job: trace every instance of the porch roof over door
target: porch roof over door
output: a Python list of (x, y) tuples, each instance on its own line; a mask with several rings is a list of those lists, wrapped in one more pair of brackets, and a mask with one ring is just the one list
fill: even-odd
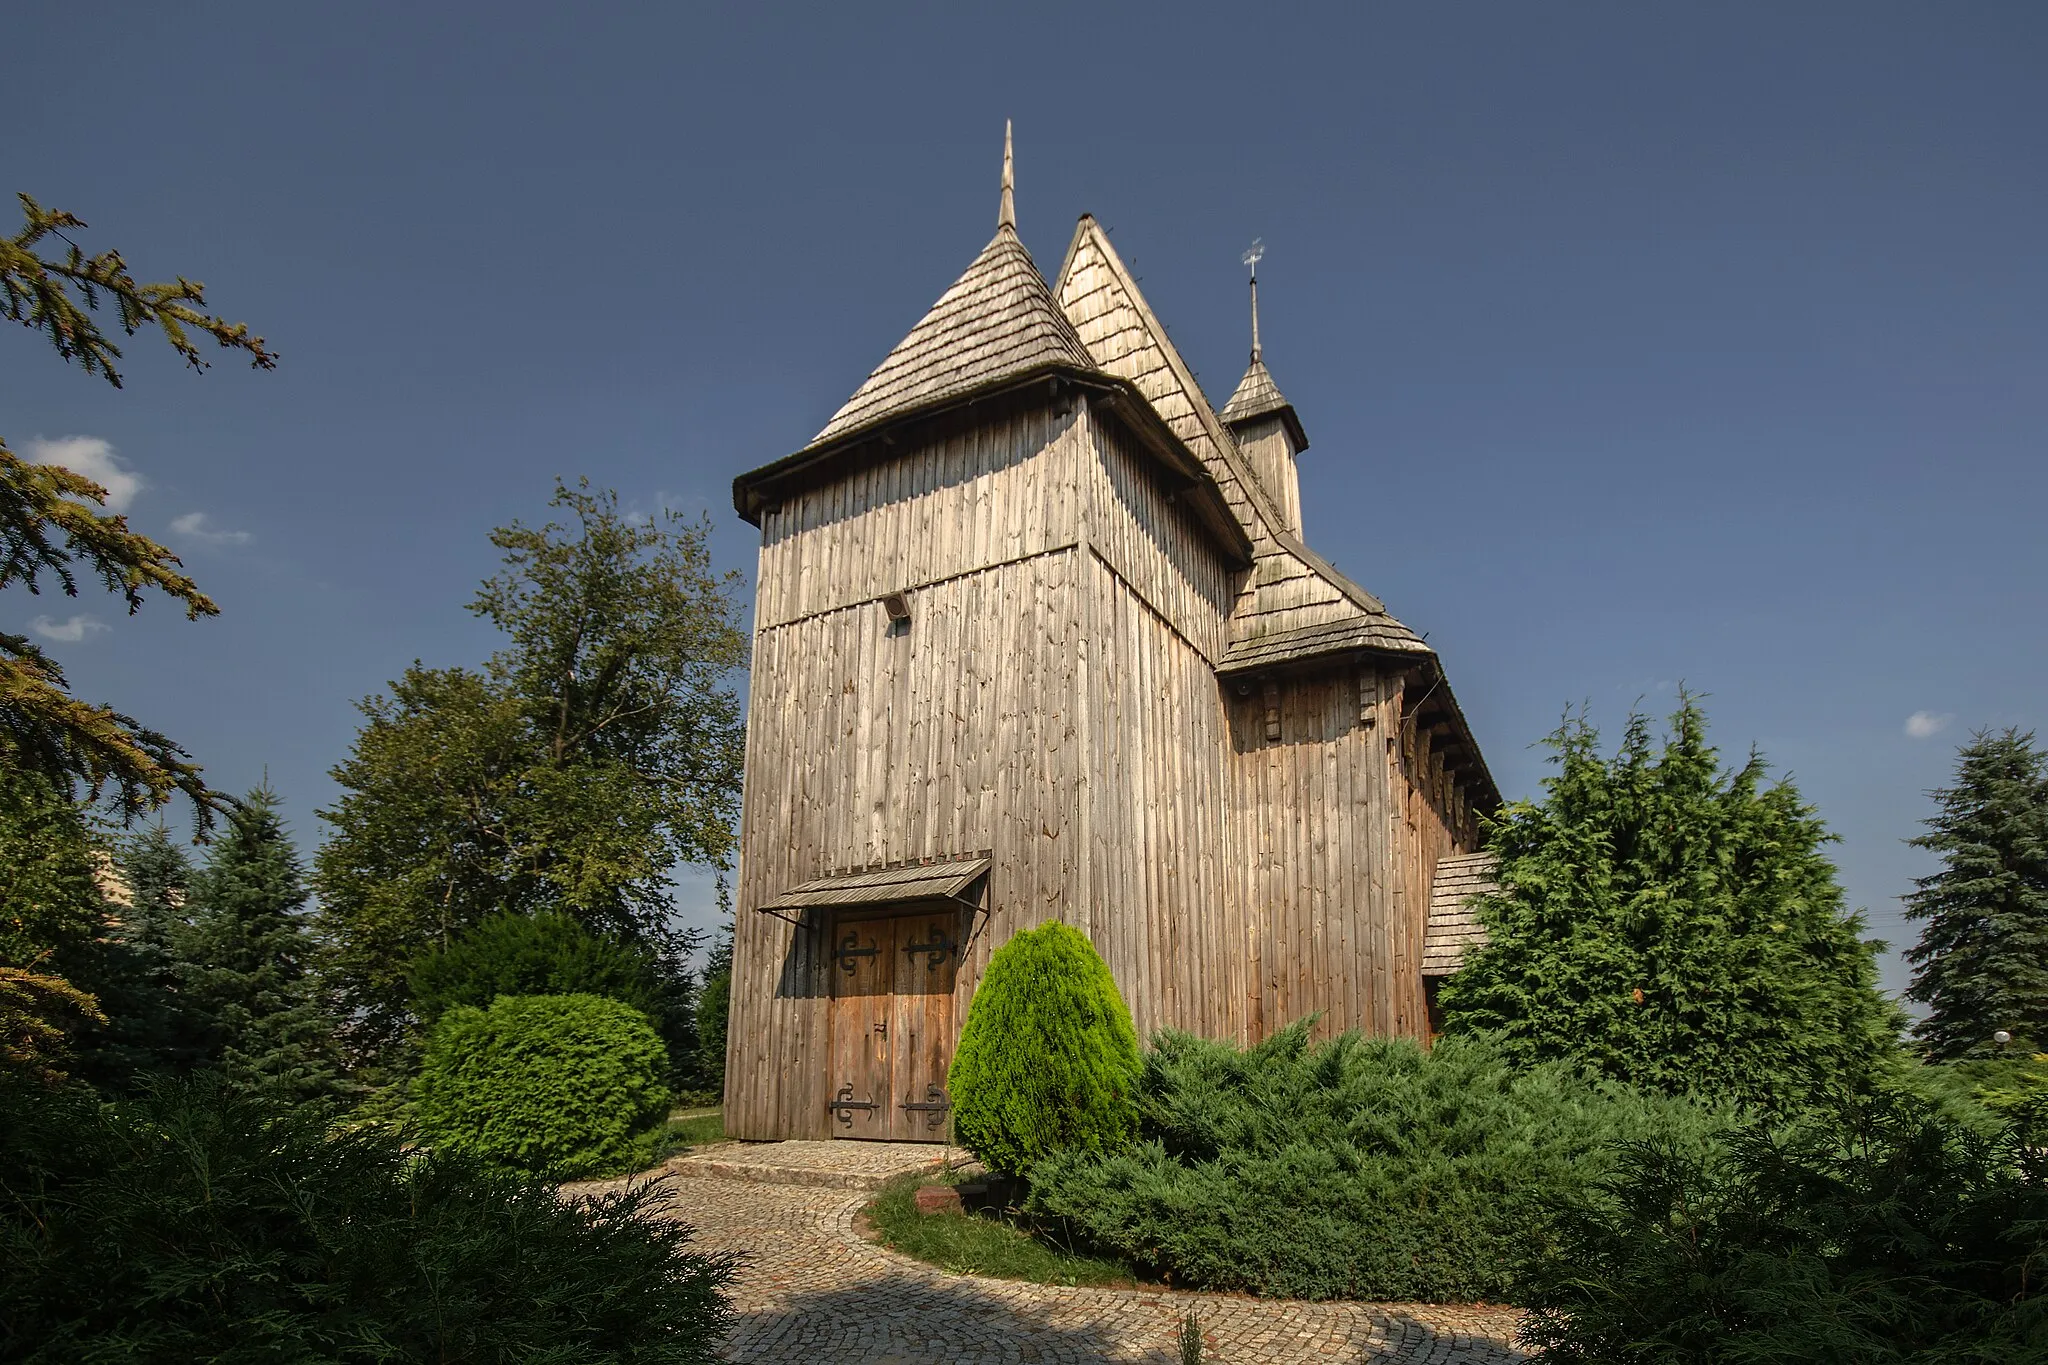
[(973, 883), (990, 869), (991, 860), (983, 856), (849, 872), (814, 879), (784, 890), (757, 907), (762, 913), (821, 907), (842, 907), (962, 899)]

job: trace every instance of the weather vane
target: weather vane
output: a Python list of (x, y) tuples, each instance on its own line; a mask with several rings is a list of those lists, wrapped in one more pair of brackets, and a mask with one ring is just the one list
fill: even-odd
[(1241, 257), (1242, 263), (1249, 267), (1255, 277), (1257, 264), (1263, 257), (1265, 250), (1262, 238), (1254, 240), (1253, 244)]

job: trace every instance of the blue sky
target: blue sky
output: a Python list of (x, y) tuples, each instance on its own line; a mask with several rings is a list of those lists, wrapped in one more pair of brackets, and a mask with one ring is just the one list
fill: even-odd
[(728, 508), (731, 476), (801, 446), (992, 232), (1002, 120), (1016, 120), (1020, 228), (1043, 268), (1055, 267), (1079, 212), (1101, 218), (1216, 402), (1244, 367), (1243, 248), (1260, 236), (1265, 355), (1313, 440), (1302, 464), (1308, 538), (1437, 645), (1504, 790), (1531, 793), (1543, 770), (1533, 743), (1579, 700), (1611, 734), (1633, 702), (1666, 709), (1679, 680), (1707, 693), (1717, 739), (1732, 755), (1759, 744), (1837, 830), (1845, 885), (1882, 935), (1904, 941), (1896, 899), (1929, 861), (1905, 845), (1971, 727), (2043, 724), (2048, 398), (2048, 6), (1861, 4), (929, 7), (41, 5), (12, 16), (5, 108), (7, 185), (80, 214), (147, 279), (183, 272), (283, 353), (274, 375), (225, 362), (194, 378), (154, 341), (133, 345), (124, 392), (63, 368), (25, 330), (0, 339), (0, 435), (104, 444), (134, 477), (131, 518), (178, 547), (225, 614), (195, 626), (159, 604), (128, 620), (105, 598), (0, 600), (10, 630), (42, 618), (77, 687), (175, 735), (233, 790), (270, 775), (310, 846), (364, 696), (410, 662), (477, 662), (494, 641), (461, 607), (493, 565), (489, 528), (539, 514), (557, 472), (714, 516), (720, 560), (752, 573), (752, 540)]

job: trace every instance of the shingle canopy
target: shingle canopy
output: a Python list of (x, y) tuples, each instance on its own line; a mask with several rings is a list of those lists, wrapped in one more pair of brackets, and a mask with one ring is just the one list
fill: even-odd
[(987, 857), (973, 857), (846, 873), (814, 879), (785, 890), (756, 908), (761, 911), (830, 906), (856, 906), (957, 898), (991, 867)]
[(1439, 858), (1432, 887), (1421, 972), (1426, 977), (1449, 976), (1457, 971), (1468, 948), (1484, 943), (1487, 935), (1470, 903), (1475, 896), (1497, 893), (1497, 861), (1491, 853), (1476, 853)]
[(1056, 366), (1100, 372), (1012, 227), (1005, 224), (976, 259), (847, 401), (806, 449), (819, 447), (902, 414), (1024, 374)]

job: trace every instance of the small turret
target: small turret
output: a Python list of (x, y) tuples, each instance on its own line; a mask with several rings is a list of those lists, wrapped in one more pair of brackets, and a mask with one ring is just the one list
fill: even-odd
[(1308, 447), (1307, 436), (1293, 407), (1281, 393), (1262, 359), (1258, 318), (1256, 267), (1264, 249), (1257, 243), (1244, 259), (1253, 271), (1250, 282), (1252, 344), (1249, 368), (1219, 416), (1251, 463), (1255, 476), (1283, 513), (1288, 525), (1284, 528), (1298, 537), (1302, 531), (1301, 504), (1296, 457)]

